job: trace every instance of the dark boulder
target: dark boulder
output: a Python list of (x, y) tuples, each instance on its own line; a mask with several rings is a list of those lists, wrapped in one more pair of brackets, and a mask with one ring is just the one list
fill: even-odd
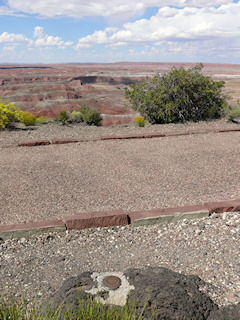
[(104, 304), (113, 304), (121, 307), (127, 303), (130, 306), (135, 304), (137, 318), (144, 308), (143, 319), (150, 319), (152, 314), (155, 314), (154, 319), (165, 320), (234, 320), (240, 319), (240, 304), (219, 309), (208, 296), (201, 291), (200, 287), (207, 284), (196, 275), (185, 275), (174, 272), (166, 268), (154, 268), (150, 267), (145, 269), (129, 269), (124, 272), (104, 272), (100, 273), (94, 272), (85, 272), (76, 277), (73, 277), (65, 281), (60, 289), (53, 295), (47, 299), (45, 303), (51, 304), (55, 307), (62, 305), (63, 308), (72, 309), (78, 306), (79, 299), (86, 299), (95, 297), (100, 302)]
[(237, 303), (239, 304), (227, 306), (211, 312), (211, 313), (208, 319), (206, 320), (239, 320), (240, 318), (240, 303)]

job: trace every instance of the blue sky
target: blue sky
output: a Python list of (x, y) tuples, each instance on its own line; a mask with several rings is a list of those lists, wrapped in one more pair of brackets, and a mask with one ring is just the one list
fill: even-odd
[(0, 0), (0, 63), (56, 63), (79, 62), (107, 62), (130, 61), (179, 62), (240, 63), (240, 0), (231, 1), (227, 0), (174, 0), (170, 1), (148, 0), (94, 0), (90, 1), (82, 0)]

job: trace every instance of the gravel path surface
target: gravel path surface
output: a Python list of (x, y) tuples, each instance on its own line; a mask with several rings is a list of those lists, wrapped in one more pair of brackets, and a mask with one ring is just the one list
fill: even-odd
[(29, 239), (13, 240), (8, 240), (0, 246), (0, 288), (3, 295), (10, 291), (17, 296), (25, 290), (27, 299), (32, 300), (34, 296), (44, 298), (59, 288), (64, 280), (71, 276), (75, 276), (85, 271), (122, 271), (128, 268), (143, 268), (149, 266), (160, 266), (169, 268), (174, 271), (186, 274), (196, 274), (208, 283), (203, 291), (210, 295), (212, 300), (220, 306), (240, 302), (240, 280), (239, 276), (240, 266), (239, 256), (240, 238), (240, 213), (225, 214), (197, 220), (184, 220), (177, 223), (168, 225), (162, 224), (154, 226), (133, 228), (129, 226), (108, 228), (88, 229), (80, 231), (73, 231), (68, 234), (51, 234)]
[[(30, 148), (25, 147), (0, 149), (0, 213), (1, 225), (60, 218), (69, 215), (94, 210), (98, 211), (119, 208), (126, 210), (134, 210), (170, 207), (239, 198), (240, 194), (240, 173), (239, 169), (240, 149), (240, 132), (230, 132), (148, 139), (100, 141), (63, 145), (54, 145)], [(25, 289), (28, 300), (34, 296), (45, 297), (60, 287), (64, 279), (86, 271), (121, 271), (130, 267), (163, 266), (185, 274), (196, 274), (215, 287), (208, 286), (204, 289), (219, 306), (240, 302), (240, 249), (240, 213), (230, 213), (192, 221), (184, 220), (174, 224), (134, 228), (130, 226), (77, 231), (73, 231), (68, 234), (50, 234), (28, 239), (0, 241), (0, 290), (3, 295), (10, 291), (19, 296)], [(141, 132), (157, 132), (220, 129), (240, 126), (222, 121), (183, 125), (154, 126), (147, 128), (122, 127), (114, 128), (91, 128), (83, 127), (71, 128), (53, 125), (38, 127), (36, 131), (24, 131), (0, 132), (0, 144), (40, 139), (67, 138), (75, 138), (115, 134), (125, 134)], [(59, 128), (66, 130), (63, 136), (58, 133)]]
[(211, 201), (217, 201), (240, 198), (240, 172), (239, 168), (240, 152), (240, 135), (238, 131), (228, 133), (215, 133), (148, 139), (94, 141), (72, 144), (43, 146), (30, 148), (26, 147), (0, 149), (1, 191), (1, 225), (56, 219), (61, 219), (65, 216), (83, 212), (112, 210), (118, 208), (130, 211), (198, 204)]
[(221, 129), (231, 129), (240, 128), (240, 123), (234, 123), (223, 119), (209, 122), (202, 122), (194, 123), (190, 122), (182, 124), (147, 125), (143, 128), (136, 127), (134, 124), (125, 126), (105, 127), (99, 127), (78, 125), (72, 126), (64, 126), (58, 123), (52, 123), (34, 127), (25, 127), (18, 130), (10, 131), (0, 131), (0, 145), (17, 142), (22, 142), (34, 140), (48, 140), (72, 138), (72, 139), (104, 136), (113, 135), (124, 135), (140, 133), (165, 132), (181, 132), (193, 130), (205, 130), (210, 129), (214, 130)]

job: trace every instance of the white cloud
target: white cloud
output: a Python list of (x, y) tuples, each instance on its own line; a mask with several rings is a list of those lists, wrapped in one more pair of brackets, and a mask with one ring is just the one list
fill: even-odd
[(161, 0), (163, 1), (155, 0), (100, 0), (102, 1), (96, 0), (89, 1), (83, 0), (40, 0), (36, 1), (30, 0), (7, 0), (8, 10), (29, 14), (35, 14), (44, 17), (50, 18), (63, 16), (79, 18), (89, 16), (100, 16), (104, 17), (121, 16), (129, 16), (138, 13), (142, 14), (148, 7), (162, 7), (167, 6), (190, 7), (206, 7), (217, 6), (226, 4), (230, 4), (234, 1), (228, 0), (176, 0)]
[(26, 35), (20, 34), (16, 34), (5, 32), (3, 32), (0, 36), (0, 44), (11, 45), (17, 46), (18, 45), (29, 45), (33, 42), (25, 36)]
[[(88, 1), (84, 0), (40, 0), (36, 1), (30, 0), (4, 0), (5, 4), (0, 4), (0, 15), (34, 15), (43, 18), (71, 17), (76, 18), (100, 16), (105, 18), (119, 28), (107, 28), (93, 32), (75, 42), (63, 40), (59, 29), (59, 36), (49, 35), (45, 32), (44, 28), (39, 26), (35, 27), (32, 39), (23, 34), (3, 32), (0, 36), (1, 51), (8, 52), (15, 52), (17, 58), (21, 45), (27, 46), (27, 52), (32, 49), (32, 58), (39, 62), (44, 54), (46, 62), (50, 56), (50, 49), (54, 48), (58, 50), (59, 62), (67, 52), (66, 61), (73, 55), (73, 61), (79, 59), (89, 61), (104, 61), (121, 59), (156, 60), (160, 59), (173, 60), (182, 57), (189, 61), (195, 57), (199, 62), (198, 57), (211, 56), (214, 62), (216, 52), (219, 57), (227, 54), (230, 62), (232, 57), (239, 57), (240, 49), (240, 0), (236, 4), (231, 0), (169, 0), (130, 0), (94, 0)], [(139, 19), (145, 10), (151, 7), (159, 7), (158, 13), (148, 19)], [(115, 23), (121, 21), (128, 21), (129, 16), (134, 17), (134, 21), (123, 24)], [(92, 27), (96, 21), (103, 20), (87, 20)], [(61, 49), (74, 48), (80, 50), (80, 52), (72, 50), (63, 50)], [(73, 32), (78, 35), (76, 26)], [(78, 32), (82, 32), (81, 23)], [(95, 53), (91, 49), (96, 49)], [(56, 52), (52, 50), (54, 56)]]
[(151, 44), (161, 45), (162, 41), (182, 41), (218, 39), (235, 39), (240, 39), (240, 2), (235, 4), (223, 5), (217, 8), (213, 7), (209, 8), (198, 8), (188, 7), (181, 9), (165, 7), (159, 9), (158, 13), (149, 19), (143, 19), (133, 22), (124, 24), (121, 28), (108, 28), (104, 30), (95, 32), (91, 35), (79, 39), (77, 47), (89, 47), (96, 44), (103, 44), (112, 46), (121, 45), (138, 45)]
[(0, 4), (0, 16), (10, 16), (23, 17), (24, 15), (25, 14), (17, 13), (13, 10), (6, 6), (4, 6)]
[(118, 30), (117, 28), (107, 28), (104, 30), (96, 31), (91, 35), (89, 35), (80, 39), (79, 39), (78, 43), (76, 47), (77, 49), (84, 48), (89, 48), (94, 44), (107, 44), (109, 40), (109, 35), (110, 35)]
[(38, 47), (45, 47), (49, 48), (50, 47), (57, 46), (59, 50), (60, 49), (64, 49), (68, 47), (73, 45), (73, 42), (70, 41), (64, 42), (60, 37), (56, 36), (50, 36), (46, 34), (45, 35), (44, 28), (42, 27), (38, 26), (34, 28), (34, 32), (33, 35), (35, 39), (36, 37), (35, 46)]
[(60, 37), (56, 36), (56, 37), (45, 34), (44, 29), (43, 27), (38, 26), (34, 28), (33, 37), (37, 39), (34, 42), (33, 40), (26, 37), (25, 35), (21, 34), (16, 34), (12, 33), (4, 32), (0, 35), (0, 44), (2, 44), (6, 46), (13, 46), (14, 48), (18, 46), (23, 45), (30, 47), (28, 48), (37, 47), (43, 47), (47, 48), (56, 47), (59, 49), (65, 49), (69, 47), (73, 46), (73, 42), (71, 41), (64, 42)]

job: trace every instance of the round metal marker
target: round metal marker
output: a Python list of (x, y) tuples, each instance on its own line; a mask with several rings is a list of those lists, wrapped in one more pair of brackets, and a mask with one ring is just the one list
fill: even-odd
[(107, 289), (115, 290), (119, 288), (121, 284), (121, 279), (119, 277), (115, 276), (108, 276), (103, 279), (103, 286), (109, 288)]

